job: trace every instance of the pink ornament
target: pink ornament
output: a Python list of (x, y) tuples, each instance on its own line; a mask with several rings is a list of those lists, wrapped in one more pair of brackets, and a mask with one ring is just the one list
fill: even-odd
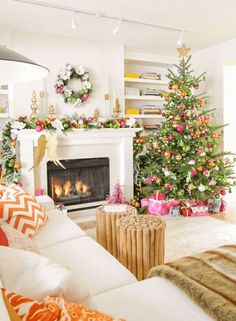
[(196, 175), (197, 177), (198, 173), (196, 169), (192, 169), (191, 174), (194, 178)]
[(182, 103), (179, 105), (179, 107), (181, 110), (185, 109), (186, 106)]
[(179, 133), (183, 133), (185, 129), (183, 125), (179, 124), (181, 125), (178, 125), (177, 124), (176, 129)]
[(23, 185), (23, 183), (21, 181), (16, 184), (20, 187), (24, 186)]
[(220, 194), (223, 196), (226, 195), (226, 191), (225, 190), (221, 190)]
[(202, 171), (203, 175), (208, 176), (209, 174), (209, 170), (207, 169), (203, 169), (203, 173)]
[(127, 126), (126, 125), (126, 122), (123, 120), (120, 121), (120, 126), (123, 127)]
[(88, 99), (89, 95), (90, 94), (84, 93), (82, 96), (82, 100), (85, 101)]
[(43, 128), (41, 127), (43, 126), (37, 125), (35, 129), (37, 132), (41, 132)]
[(147, 177), (145, 180), (146, 183), (148, 184), (152, 184), (153, 180), (152, 177)]
[(207, 147), (210, 148), (212, 147), (212, 144), (211, 143), (207, 143)]
[(174, 186), (173, 185), (169, 185), (168, 188), (170, 191), (173, 191)]
[(171, 135), (168, 135), (167, 139), (169, 140), (167, 141), (172, 141), (173, 139), (173, 135), (169, 134)]

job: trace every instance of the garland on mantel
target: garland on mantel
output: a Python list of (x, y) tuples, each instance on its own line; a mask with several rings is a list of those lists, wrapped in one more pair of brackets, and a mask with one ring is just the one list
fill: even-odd
[(43, 120), (37, 119), (29, 119), (26, 117), (19, 117), (17, 121), (11, 121), (7, 122), (3, 130), (3, 139), (2, 143), (0, 164), (1, 168), (1, 180), (6, 184), (15, 183), (22, 186), (21, 176), (20, 171), (21, 165), (17, 158), (17, 152), (16, 148), (18, 131), (25, 129), (34, 129), (38, 132), (45, 130), (53, 132), (59, 131), (65, 133), (73, 130), (74, 129), (88, 129), (119, 128), (137, 128), (139, 126), (136, 120), (131, 118), (129, 119), (125, 118), (105, 120), (95, 117), (85, 117), (75, 114), (71, 117), (66, 116), (60, 119), (54, 118), (52, 119), (48, 118)]

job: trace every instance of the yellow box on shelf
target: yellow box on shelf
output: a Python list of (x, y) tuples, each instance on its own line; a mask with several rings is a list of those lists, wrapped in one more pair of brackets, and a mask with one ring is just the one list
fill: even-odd
[(140, 114), (140, 110), (138, 109), (126, 109), (126, 114), (129, 115), (136, 115)]
[(139, 78), (140, 78), (140, 75), (135, 73), (133, 73), (125, 72), (124, 76), (127, 78), (136, 78), (134, 79)]

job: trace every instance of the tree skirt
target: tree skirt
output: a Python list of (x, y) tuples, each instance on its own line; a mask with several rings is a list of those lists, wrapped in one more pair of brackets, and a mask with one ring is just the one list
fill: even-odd
[[(226, 244), (236, 244), (236, 225), (219, 220), (208, 216), (202, 217), (188, 217), (166, 218), (165, 253), (165, 262), (169, 262), (184, 256), (191, 255)], [(84, 232), (95, 240), (96, 238), (96, 233), (95, 229), (89, 229)]]

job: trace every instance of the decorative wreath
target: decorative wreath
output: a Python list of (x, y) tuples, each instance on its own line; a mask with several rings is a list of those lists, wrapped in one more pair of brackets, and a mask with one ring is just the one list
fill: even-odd
[[(61, 94), (63, 95), (65, 103), (70, 103), (74, 105), (79, 106), (89, 98), (90, 94), (92, 91), (92, 86), (89, 80), (89, 73), (85, 71), (84, 67), (82, 66), (73, 67), (69, 64), (67, 64), (64, 71), (63, 71), (57, 76), (56, 85), (55, 83), (56, 93)], [(69, 84), (72, 79), (79, 79), (81, 82), (81, 87), (82, 87), (79, 91), (75, 91), (69, 88)]]

